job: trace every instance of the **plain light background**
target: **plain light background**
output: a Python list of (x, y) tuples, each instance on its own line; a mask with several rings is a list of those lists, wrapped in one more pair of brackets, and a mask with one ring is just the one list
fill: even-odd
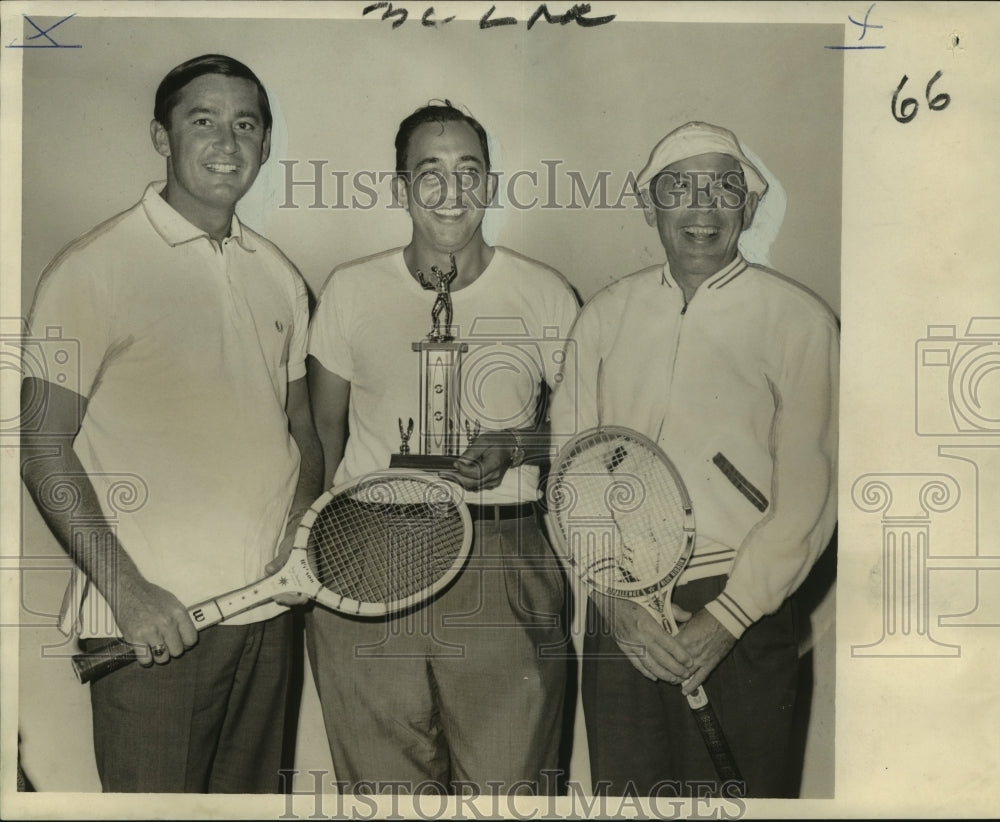
[[(838, 311), (840, 290), (843, 56), (823, 46), (843, 40), (842, 25), (616, 23), (592, 29), (542, 24), (480, 31), (475, 23), (455, 21), (437, 29), (423, 28), (413, 10), (409, 22), (397, 30), (380, 21), (76, 18), (62, 28), (62, 38), (85, 44), (84, 49), (24, 53), (21, 283), (24, 314), (42, 269), (66, 243), (137, 201), (147, 181), (164, 178), (163, 162), (150, 145), (148, 130), (156, 84), (171, 67), (199, 53), (222, 52), (247, 63), (267, 86), (276, 118), (271, 158), (239, 212), (247, 223), (273, 240), (295, 262), (315, 292), (336, 264), (409, 241), (409, 218), (389, 208), (389, 181), (377, 187), (382, 200), (375, 208), (313, 208), (313, 190), (299, 185), (292, 195), (297, 208), (286, 208), (286, 172), (279, 160), (296, 160), (295, 180), (312, 178), (311, 161), (326, 161), (323, 198), (328, 205), (336, 200), (334, 172), (390, 171), (394, 165), (393, 139), (399, 120), (430, 99), (445, 97), (468, 108), (490, 132), (498, 172), (537, 172), (538, 187), (518, 186), (518, 197), (550, 200), (550, 181), (560, 204), (572, 200), (566, 171), (578, 171), (589, 187), (605, 171), (612, 202), (664, 133), (691, 119), (706, 120), (731, 128), (763, 162), (784, 193), (784, 217), (769, 253), (770, 265), (810, 287)], [(24, 550), (33, 571), (23, 575), (20, 697), (25, 765), (42, 791), (97, 790), (90, 746), (87, 690), (74, 681), (53, 623), (67, 575), (64, 562), (25, 494), (23, 513)], [(561, 270), (585, 298), (613, 279), (664, 258), (657, 235), (628, 196), (623, 209), (565, 208), (502, 209), (487, 218), (490, 238)], [(833, 635), (828, 598), (816, 658), (816, 689), (803, 790), (808, 797), (833, 795)], [(306, 690), (297, 767), (330, 768), (314, 695)], [(573, 778), (586, 781), (579, 730)]]

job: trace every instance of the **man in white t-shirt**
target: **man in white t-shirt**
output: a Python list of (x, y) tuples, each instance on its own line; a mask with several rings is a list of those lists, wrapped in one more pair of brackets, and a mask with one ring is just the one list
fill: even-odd
[(187, 607), (260, 578), (278, 550), (290, 544), (299, 515), (320, 492), (319, 444), (311, 421), (304, 367), (309, 299), (304, 281), (278, 248), (240, 222), (234, 211), (269, 154), (271, 116), (266, 91), (248, 67), (226, 56), (205, 55), (180, 64), (165, 76), (157, 90), (151, 132), (154, 147), (166, 160), (166, 182), (150, 183), (139, 203), (70, 244), (42, 274), (29, 322), (35, 338), (63, 340), (78, 353), (78, 373), (60, 383), (65, 368), (26, 374), (22, 388), (24, 409), (42, 409), (22, 429), (23, 479), (51, 530), (79, 567), (64, 602), (63, 625), (79, 636), (83, 650), (96, 652), (103, 636), (120, 636), (135, 646), (140, 661), (90, 684), (98, 772), (105, 792), (278, 792), (292, 644), (290, 616), (272, 602), (197, 633)]
[(400, 420), (420, 419), (419, 362), (411, 344), (427, 337), (429, 325), (442, 295), (421, 285), (436, 269), (447, 277), (453, 260), (458, 272), (451, 283), (452, 335), (469, 346), (463, 358), (460, 433), (480, 433), (453, 465), (453, 477), (465, 487), (475, 523), (473, 559), (451, 588), (423, 610), (394, 618), (370, 620), (346, 617), (315, 606), (307, 618), (307, 641), (338, 779), (349, 791), (410, 792), (427, 783), (449, 792), (471, 783), (483, 791), (552, 792), (559, 760), (567, 664), (563, 577), (537, 519), (539, 460), (549, 448), (542, 399), (556, 380), (563, 341), (578, 309), (574, 292), (558, 272), (507, 249), (487, 245), (482, 236), (483, 211), (494, 195), (486, 134), (477, 120), (446, 103), (421, 108), (402, 122), (396, 139), (397, 195), (413, 221), (411, 243), (337, 268), (324, 287), (309, 331), (309, 369), (314, 415), (324, 452), (328, 485), (386, 468), (401, 445)]

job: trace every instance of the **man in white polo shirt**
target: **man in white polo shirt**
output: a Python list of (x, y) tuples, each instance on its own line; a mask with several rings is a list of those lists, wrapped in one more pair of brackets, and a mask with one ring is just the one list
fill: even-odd
[(798, 656), (794, 603), (789, 600), (831, 538), (836, 516), (838, 325), (831, 311), (811, 292), (775, 272), (745, 262), (737, 247), (740, 239), (768, 185), (729, 130), (692, 121), (661, 139), (637, 178), (648, 223), (657, 229), (667, 261), (620, 279), (594, 296), (582, 310), (570, 336), (578, 356), (568, 359), (564, 383), (576, 387), (576, 394), (555, 392), (552, 411), (553, 431), (603, 424), (629, 426), (656, 441), (677, 466), (691, 496), (697, 527), (696, 550), (672, 597), (681, 626), (675, 638), (638, 605), (592, 597), (582, 687), (595, 791), (700, 794), (718, 780), (684, 695), (704, 683), (751, 796), (786, 796)]
[[(36, 335), (54, 328), (79, 345), (79, 383), (71, 388), (28, 375), (22, 386), (24, 403), (45, 402), (37, 432), (25, 432), (22, 474), (39, 510), (78, 568), (64, 603), (64, 629), (79, 634), (83, 650), (93, 650), (109, 632), (135, 644), (141, 662), (113, 673), (91, 684), (96, 760), (104, 791), (181, 792), (277, 792), (290, 661), (290, 620), (275, 602), (198, 633), (185, 607), (260, 578), (281, 544), (289, 542), (299, 515), (320, 492), (319, 446), (311, 420), (304, 366), (308, 309), (307, 288), (297, 271), (275, 246), (239, 222), (234, 207), (251, 186), (269, 152), (271, 115), (265, 89), (248, 67), (226, 56), (204, 54), (169, 71), (157, 90), (151, 132), (154, 147), (166, 160), (166, 181), (149, 185), (138, 205), (100, 225), (65, 249), (43, 273), (29, 320)], [(69, 513), (54, 489), (72, 484), (78, 505)], [(113, 505), (124, 486), (135, 504)]]

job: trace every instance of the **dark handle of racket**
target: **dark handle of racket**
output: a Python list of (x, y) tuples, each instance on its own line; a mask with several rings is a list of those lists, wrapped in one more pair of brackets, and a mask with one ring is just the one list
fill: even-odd
[(688, 698), (695, 720), (719, 778), (724, 781), (743, 782), (743, 778), (738, 768), (720, 723), (702, 686), (698, 687)]
[(79, 681), (85, 684), (96, 680), (134, 662), (137, 658), (134, 648), (131, 644), (120, 639), (115, 639), (89, 652), (74, 655), (72, 659), (72, 666)]

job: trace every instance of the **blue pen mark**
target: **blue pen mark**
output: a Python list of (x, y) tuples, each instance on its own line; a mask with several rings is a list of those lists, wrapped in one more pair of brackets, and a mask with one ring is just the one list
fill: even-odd
[(43, 37), (47, 42), (37, 44), (33, 43), (16, 44), (13, 40), (6, 48), (32, 49), (39, 48), (82, 48), (81, 44), (63, 44), (56, 41), (50, 34), (54, 29), (76, 15), (74, 13), (60, 20), (44, 29), (36, 23), (27, 15), (23, 15), (25, 21), (33, 27), (37, 33), (26, 37), (26, 41), (36, 40)]
[(875, 28), (879, 29), (884, 28), (881, 24), (869, 24), (868, 19), (871, 12), (875, 5), (875, 3), (873, 3), (866, 12), (864, 22), (859, 22), (849, 15), (848, 16), (849, 21), (854, 24), (862, 27), (862, 32), (858, 39), (862, 40), (867, 32), (868, 28)]
[[(876, 4), (873, 2), (866, 12), (863, 21), (860, 22), (849, 15), (848, 20), (853, 24), (862, 28), (858, 41), (863, 40), (869, 28), (874, 29), (881, 29), (885, 27), (881, 24), (869, 23), (869, 17)], [(835, 50), (862, 50), (885, 49), (885, 45), (866, 44), (864, 45), (832, 45), (825, 46), (825, 48)]]

